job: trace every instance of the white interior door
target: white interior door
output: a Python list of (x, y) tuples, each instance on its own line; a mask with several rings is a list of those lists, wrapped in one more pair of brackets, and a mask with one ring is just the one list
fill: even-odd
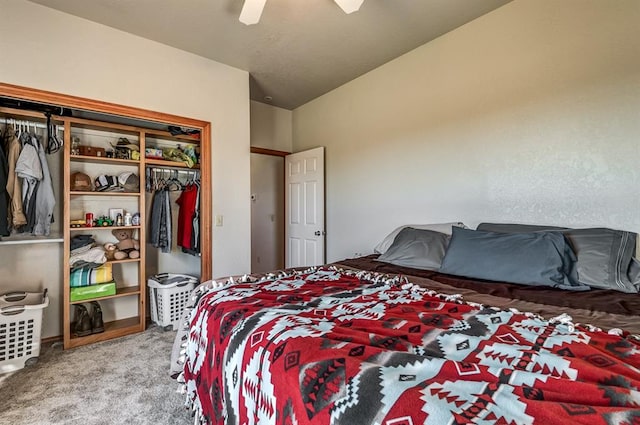
[(285, 208), (285, 267), (294, 267), (320, 265), (325, 263), (325, 228), (324, 205), (324, 146), (309, 150), (285, 156), (285, 185), (286, 189)]

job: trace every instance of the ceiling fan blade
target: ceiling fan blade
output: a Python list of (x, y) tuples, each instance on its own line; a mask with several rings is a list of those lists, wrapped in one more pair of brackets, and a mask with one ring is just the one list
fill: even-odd
[(243, 24), (250, 25), (257, 24), (259, 21), (266, 2), (266, 0), (245, 0), (239, 19)]
[(362, 4), (364, 0), (334, 0), (337, 5), (346, 13), (349, 14), (358, 11)]

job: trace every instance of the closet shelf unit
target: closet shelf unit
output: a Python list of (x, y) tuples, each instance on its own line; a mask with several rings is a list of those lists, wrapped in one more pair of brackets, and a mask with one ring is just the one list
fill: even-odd
[[(146, 326), (145, 231), (145, 199), (140, 188), (137, 192), (87, 191), (71, 191), (71, 173), (78, 171), (87, 174), (93, 180), (100, 174), (114, 175), (115, 177), (124, 172), (134, 172), (139, 176), (141, 189), (144, 187), (144, 159), (125, 159), (76, 155), (71, 154), (71, 137), (79, 137), (82, 144), (108, 149), (116, 143), (119, 138), (125, 137), (140, 148), (144, 153), (144, 130), (138, 127), (76, 118), (62, 118), (65, 124), (64, 169), (64, 309), (63, 313), (64, 347), (66, 349), (145, 331)], [(110, 231), (116, 229), (132, 229), (140, 245), (140, 258), (109, 261), (116, 283), (116, 294), (77, 301), (71, 301), (70, 292), (70, 243), (72, 236), (83, 234), (91, 234), (99, 244), (118, 242)], [(72, 311), (77, 304), (88, 303), (93, 301), (101, 303), (105, 324), (104, 332), (81, 336), (74, 335), (73, 328)], [(140, 213), (140, 225), (132, 226), (93, 226), (71, 227), (71, 221), (83, 219), (88, 211), (96, 217), (106, 214), (111, 207), (121, 207), (124, 202), (127, 211)], [(121, 319), (123, 315), (128, 317)]]
[[(200, 141), (192, 136), (182, 135), (173, 135), (169, 132), (138, 127), (77, 118), (61, 118), (65, 124), (64, 187), (65, 200), (64, 209), (65, 273), (64, 282), (70, 282), (69, 254), (71, 236), (92, 233), (100, 243), (113, 242), (109, 231), (116, 229), (134, 229), (140, 244), (140, 258), (109, 261), (116, 275), (116, 268), (137, 267), (137, 277), (128, 281), (126, 285), (121, 285), (116, 278), (116, 294), (87, 300), (71, 302), (69, 284), (64, 284), (64, 345), (65, 349), (144, 331), (146, 324), (146, 281), (145, 276), (146, 264), (145, 260), (146, 234), (145, 200), (144, 191), (146, 166), (156, 166), (189, 169), (185, 163), (163, 159), (145, 158), (145, 147), (161, 148), (191, 145), (198, 148)], [(74, 305), (94, 301), (114, 303), (113, 310), (117, 309), (115, 303), (123, 303), (135, 298), (137, 305), (136, 315), (123, 319), (105, 320), (105, 332), (82, 337), (74, 335), (71, 311)], [(99, 191), (71, 191), (70, 176), (73, 171), (84, 172), (94, 179), (100, 174), (109, 174), (116, 175), (123, 171), (133, 171), (138, 174), (140, 181), (140, 188), (139, 192)], [(134, 202), (137, 211), (128, 210), (128, 212), (140, 212), (140, 225), (132, 226), (90, 226), (71, 227), (70, 221), (82, 219), (85, 212), (91, 212), (94, 205), (104, 214), (106, 203)], [(139, 146), (140, 159), (125, 159), (71, 154), (71, 138), (77, 134), (83, 134), (93, 141), (90, 145), (108, 149), (115, 145), (119, 138), (126, 137), (128, 141)], [(73, 203), (79, 203), (87, 211), (78, 211), (78, 206)], [(199, 164), (192, 168), (199, 171)], [(102, 307), (103, 313), (109, 309)]]
[[(200, 275), (203, 282), (212, 278), (211, 249), (212, 226), (211, 177), (211, 122), (156, 111), (0, 82), (0, 100), (8, 101), (0, 107), (0, 117), (9, 115), (2, 112), (15, 113), (18, 119), (34, 119), (42, 129), (46, 120), (42, 111), (50, 111), (53, 123), (64, 128), (64, 148), (59, 167), (60, 173), (53, 178), (63, 187), (58, 198), (62, 211), (56, 217), (56, 226), (61, 227), (63, 247), (60, 259), (62, 270), (59, 276), (47, 276), (62, 298), (62, 332), (65, 349), (144, 331), (146, 323), (146, 265), (145, 243), (146, 213), (145, 172), (147, 167), (164, 166), (188, 169), (184, 163), (145, 158), (145, 147), (156, 148), (187, 146), (194, 149), (201, 159), (198, 164), (201, 190), (200, 207), (200, 240), (201, 244)], [(85, 219), (83, 208), (99, 217), (111, 208), (120, 209), (133, 213), (132, 204), (140, 214), (140, 226), (132, 226), (140, 243), (140, 259), (112, 262), (113, 275), (118, 283), (115, 295), (99, 299), (104, 314), (105, 332), (81, 337), (72, 334), (71, 320), (75, 304), (70, 302), (70, 275), (69, 258), (72, 235), (91, 234), (99, 242), (114, 242), (111, 233), (116, 227), (71, 228), (71, 220)], [(140, 193), (125, 194), (71, 191), (70, 176), (71, 171), (81, 171), (93, 177), (103, 174), (114, 175), (116, 170), (136, 171), (140, 179)], [(139, 160), (77, 155), (71, 155), (71, 140), (73, 133), (93, 133), (98, 139), (86, 144), (109, 149), (119, 140), (113, 133), (118, 133), (139, 145), (141, 154)], [(61, 242), (53, 230), (50, 238), (3, 238), (0, 244), (45, 243)], [(197, 134), (175, 134), (171, 126), (180, 130), (195, 129)], [(119, 280), (115, 272), (122, 272), (127, 271), (125, 279)]]

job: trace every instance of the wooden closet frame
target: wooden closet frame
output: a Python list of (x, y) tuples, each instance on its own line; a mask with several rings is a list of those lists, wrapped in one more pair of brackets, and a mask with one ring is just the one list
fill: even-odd
[[(211, 123), (205, 121), (133, 107), (52, 92), (4, 83), (0, 82), (0, 96), (63, 107), (113, 115), (197, 129), (201, 130), (200, 147), (200, 177), (202, 190), (200, 197), (200, 204), (201, 266), (201, 281), (212, 279), (212, 201), (211, 178)], [(64, 215), (66, 218), (68, 206), (64, 204)], [(69, 326), (65, 321), (62, 326)], [(144, 285), (145, 281), (138, 284)]]

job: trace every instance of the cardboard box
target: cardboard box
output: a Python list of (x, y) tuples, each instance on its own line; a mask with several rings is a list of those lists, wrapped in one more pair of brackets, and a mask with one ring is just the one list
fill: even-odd
[(70, 293), (70, 299), (72, 302), (85, 300), (108, 296), (116, 294), (116, 287), (115, 282), (109, 282), (107, 283), (99, 284), (81, 287), (75, 287), (71, 288)]
[(106, 152), (104, 148), (89, 146), (84, 145), (80, 145), (79, 147), (80, 155), (87, 156), (106, 157)]

